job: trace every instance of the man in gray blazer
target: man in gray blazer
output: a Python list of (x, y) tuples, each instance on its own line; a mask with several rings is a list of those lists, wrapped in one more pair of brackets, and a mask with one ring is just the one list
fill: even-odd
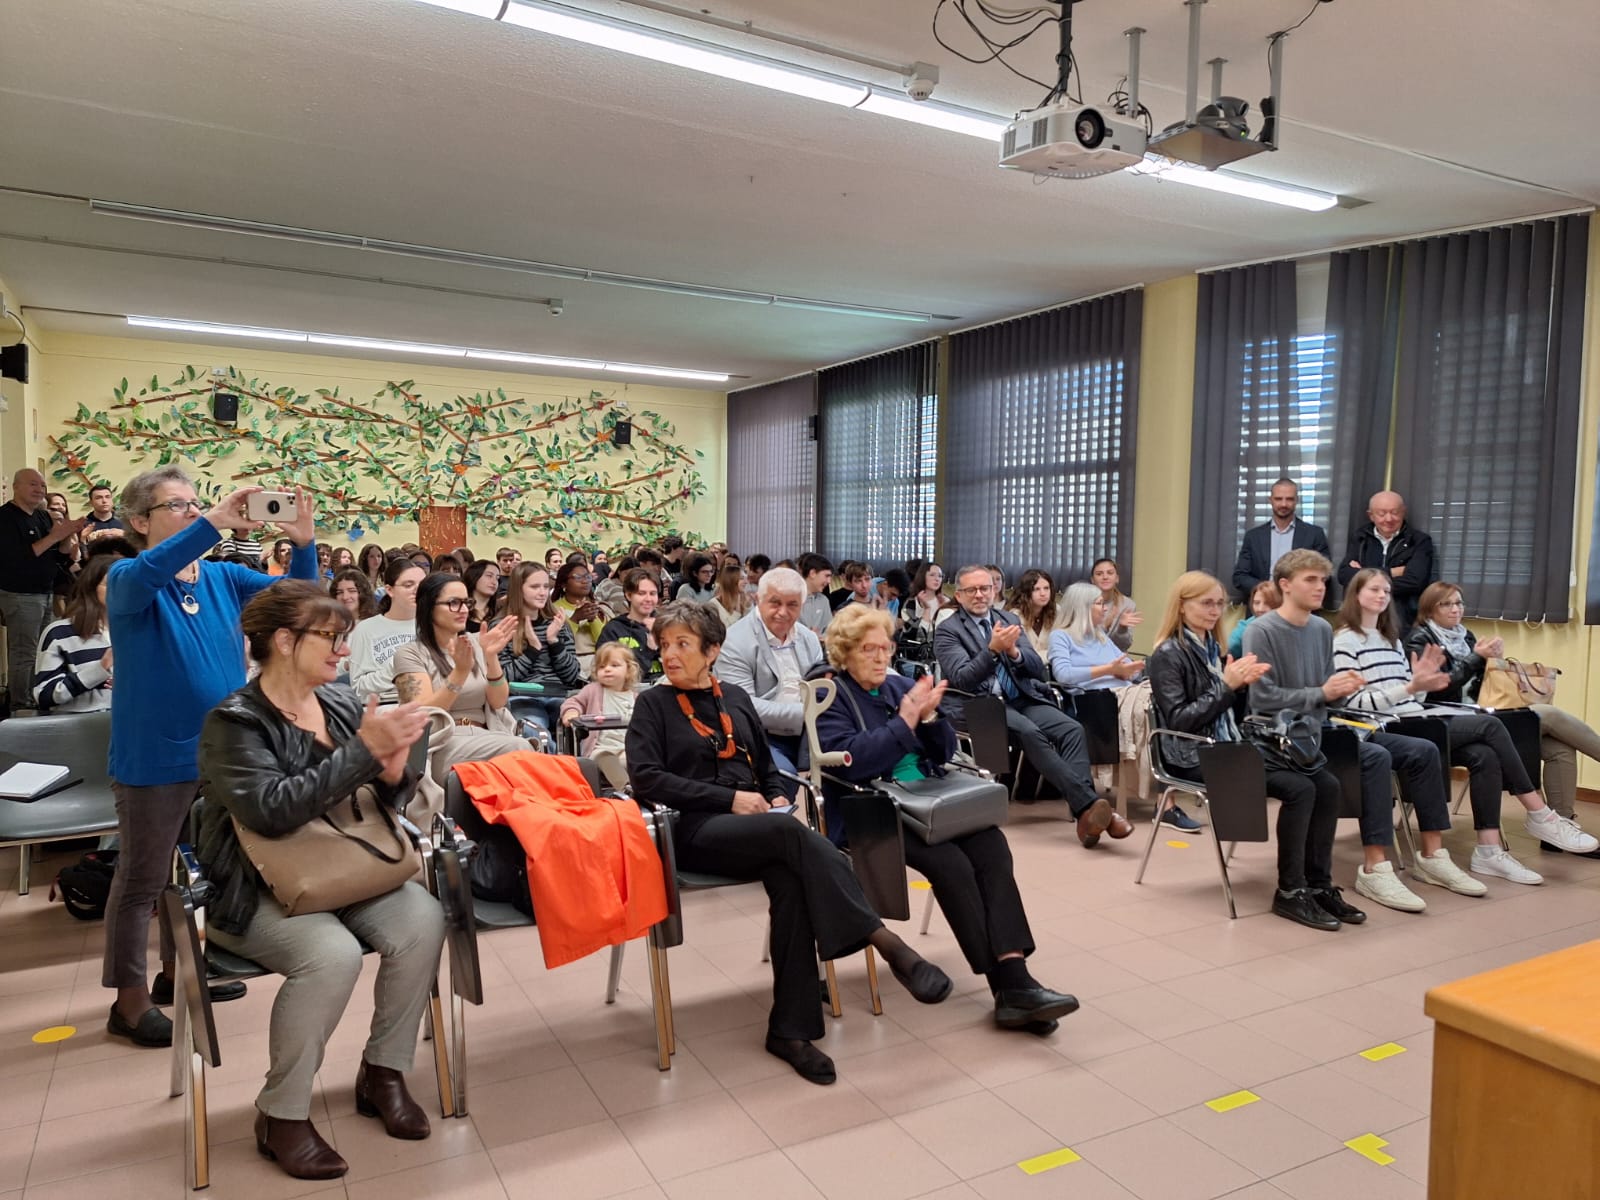
[(761, 576), (755, 608), (730, 627), (714, 670), (718, 678), (741, 688), (749, 695), (766, 730), (774, 763), (781, 769), (794, 773), (800, 757), (801, 737), (804, 728), (803, 687), (806, 674), (824, 661), (819, 637), (798, 620), (807, 593), (806, 582), (797, 571), (777, 567)]
[(1114, 838), (1127, 838), (1133, 829), (1094, 788), (1082, 725), (1056, 707), (1048, 684), (1049, 670), (1025, 637), (1018, 617), (993, 607), (995, 588), (992, 575), (985, 566), (962, 567), (955, 577), (959, 611), (938, 626), (933, 637), (936, 656), (951, 690), (975, 695), (992, 694), (1004, 699), (1008, 733), (1037, 771), (1066, 799), (1075, 818), (1079, 840), (1087, 849), (1097, 845), (1102, 832)]

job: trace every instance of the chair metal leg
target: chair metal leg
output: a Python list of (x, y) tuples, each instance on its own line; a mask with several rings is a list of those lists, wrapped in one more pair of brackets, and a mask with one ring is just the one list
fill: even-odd
[(1152, 823), (1151, 832), (1138, 868), (1136, 874), (1135, 883), (1140, 884), (1146, 871), (1152, 851), (1161, 830), (1160, 818), (1165, 806), (1170, 789), (1165, 789), (1158, 796)]
[[(1416, 840), (1412, 834), (1410, 809), (1403, 799), (1400, 802), (1400, 816), (1398, 824), (1399, 841), (1403, 843), (1405, 855), (1399, 865), (1404, 868), (1414, 863), (1418, 853)], [(1396, 852), (1399, 853), (1399, 845)]]
[(658, 1070), (664, 1072), (671, 1069), (671, 1058), (666, 1001), (661, 978), (663, 951), (656, 946), (652, 937), (646, 941), (647, 962), (649, 970), (653, 1010), (655, 1021), (658, 1058)]
[(664, 947), (659, 951), (660, 959), (660, 975), (662, 983), (665, 1005), (664, 1009), (666, 1022), (668, 1053), (674, 1056), (676, 1052), (676, 1039), (670, 973), (670, 963), (666, 948)]
[(1224, 852), (1221, 840), (1215, 833), (1214, 819), (1205, 793), (1199, 793), (1198, 800), (1206, 814), (1208, 825), (1212, 831), (1212, 838), (1217, 857), (1219, 872), (1230, 919), (1238, 919), (1227, 863), (1232, 851)]
[(1452, 815), (1458, 815), (1470, 791), (1470, 777), (1459, 782), (1452, 809)]
[(875, 1016), (882, 1016), (883, 1008), (879, 988), (875, 952), (870, 946), (864, 950), (871, 1005), (871, 1010)]
[(605, 1004), (610, 1005), (614, 1004), (619, 986), (625, 943), (618, 943), (612, 947), (605, 998)]
[(18, 896), (26, 896), (30, 894), (30, 872), (32, 852), (32, 847), (29, 843), (19, 847), (20, 855), (18, 886)]
[(927, 893), (923, 917), (920, 929), (921, 934), (926, 935), (929, 931), (932, 916), (934, 911), (935, 901), (931, 890)]
[(1236, 850), (1237, 842), (1230, 841), (1226, 852), (1225, 861), (1230, 864)]
[(451, 1044), (450, 1067), (454, 1116), (462, 1119), (468, 1115), (467, 1102), (466, 1001), (452, 990), (451, 1003)]
[(190, 1030), (189, 1014), (186, 999), (187, 989), (182, 978), (174, 978), (174, 1001), (172, 1019), (172, 1054), (169, 1096), (176, 1097), (184, 1094), (191, 1071), (190, 1060), (195, 1053)]
[(842, 1017), (842, 1009), (837, 982), (835, 964), (830, 960), (824, 963), (830, 1012), (834, 1018)]
[(769, 914), (766, 924), (762, 946), (761, 962), (766, 963), (770, 962), (771, 919)]
[(436, 972), (433, 980), (427, 1013), (432, 1042), (436, 1079), (442, 1116), (448, 1118), (454, 1116), (453, 1095), (454, 1091), (450, 1072), (449, 1051), (444, 1026), (443, 1009)]
[(206, 1066), (202, 1056), (191, 1046), (186, 1056), (189, 1060), (186, 1089), (188, 1102), (185, 1115), (185, 1136), (190, 1190), (201, 1190), (209, 1187), (209, 1130), (207, 1108)]

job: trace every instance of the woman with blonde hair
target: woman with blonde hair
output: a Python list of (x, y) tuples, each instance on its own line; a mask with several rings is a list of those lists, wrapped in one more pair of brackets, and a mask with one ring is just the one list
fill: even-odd
[(593, 658), (594, 680), (562, 702), (559, 719), (564, 726), (570, 726), (580, 717), (605, 717), (623, 722), (620, 727), (596, 730), (588, 735), (580, 749), (582, 755), (593, 759), (613, 786), (620, 789), (628, 785), (625, 752), (625, 729), (631, 718), (641, 673), (637, 660), (630, 649), (618, 642), (609, 642), (597, 648)]
[(714, 604), (725, 626), (731, 626), (749, 612), (754, 602), (742, 585), (743, 569), (736, 556), (727, 556), (717, 574)]
[(1251, 591), (1247, 604), (1248, 615), (1233, 627), (1228, 640), (1228, 653), (1236, 658), (1243, 655), (1243, 639), (1245, 631), (1257, 618), (1267, 612), (1276, 610), (1282, 603), (1282, 597), (1276, 583), (1271, 580), (1261, 580)]
[(567, 613), (552, 603), (553, 584), (550, 570), (538, 562), (523, 562), (514, 569), (508, 586), (504, 614), (515, 622), (509, 645), (500, 650), (499, 659), (510, 681), (540, 684), (542, 694), (521, 699), (534, 701), (530, 706), (534, 721), (547, 733), (553, 731), (559, 718), (561, 704), (568, 692), (583, 684), (572, 631), (567, 627)]
[[(1223, 657), (1214, 632), (1227, 602), (1221, 582), (1204, 571), (1189, 571), (1172, 585), (1148, 666), (1159, 726), (1222, 741), (1242, 740), (1234, 711), (1237, 698), (1272, 668), (1252, 655)], [(1308, 773), (1269, 767), (1266, 773), (1266, 793), (1280, 801), (1276, 830), (1278, 883), (1271, 910), (1277, 915), (1315, 929), (1336, 932), (1342, 924), (1364, 923), (1366, 914), (1345, 903), (1332, 883), (1332, 845), (1339, 815), (1341, 794), (1338, 779), (1324, 767)], [(1199, 781), (1199, 748), (1195, 742), (1158, 734), (1164, 762), (1174, 775)]]

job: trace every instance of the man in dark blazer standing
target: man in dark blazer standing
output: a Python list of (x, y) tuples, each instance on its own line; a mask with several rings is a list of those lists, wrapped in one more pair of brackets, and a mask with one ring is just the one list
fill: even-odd
[(1346, 586), (1357, 572), (1366, 567), (1382, 568), (1390, 577), (1392, 585), (1392, 604), (1402, 623), (1402, 636), (1415, 622), (1421, 593), (1436, 577), (1435, 555), (1431, 536), (1408, 524), (1406, 504), (1400, 494), (1390, 491), (1375, 493), (1369, 500), (1368, 523), (1351, 533), (1344, 560), (1337, 571), (1340, 584)]
[(937, 627), (934, 638), (935, 654), (951, 690), (971, 694), (995, 694), (1004, 699), (1008, 732), (1037, 771), (1066, 799), (1077, 822), (1077, 837), (1086, 848), (1096, 846), (1102, 833), (1121, 839), (1130, 835), (1133, 826), (1096, 793), (1082, 726), (1052, 703), (1046, 666), (1025, 637), (1018, 617), (994, 608), (994, 581), (986, 566), (961, 567), (955, 577), (959, 611)]
[(1284, 477), (1276, 481), (1269, 492), (1273, 519), (1246, 532), (1233, 572), (1232, 581), (1238, 599), (1248, 605), (1252, 591), (1261, 582), (1272, 579), (1273, 567), (1278, 558), (1292, 549), (1311, 549), (1331, 560), (1332, 556), (1325, 532), (1321, 527), (1296, 519), (1298, 488), (1294, 480)]

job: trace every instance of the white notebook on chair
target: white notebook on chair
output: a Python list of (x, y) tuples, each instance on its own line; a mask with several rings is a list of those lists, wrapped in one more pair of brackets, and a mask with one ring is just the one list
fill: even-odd
[(70, 768), (61, 765), (20, 762), (0, 775), (0, 798), (28, 800), (39, 796), (67, 778)]

